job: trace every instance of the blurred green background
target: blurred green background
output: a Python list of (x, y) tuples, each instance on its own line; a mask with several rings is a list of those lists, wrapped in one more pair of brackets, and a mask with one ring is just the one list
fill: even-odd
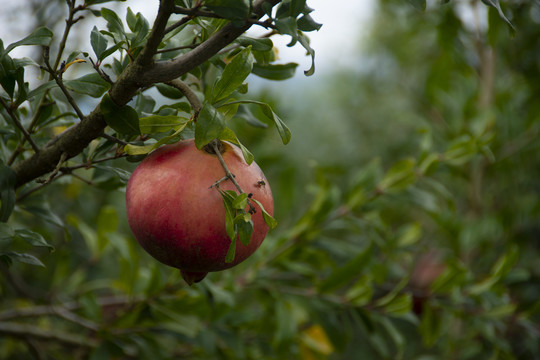
[(352, 32), (349, 40), (356, 53), (347, 66), (337, 66), (313, 80), (292, 80), (266, 85), (255, 79), (255, 90), (291, 128), (293, 135), (290, 145), (282, 146), (276, 131), (238, 126), (234, 129), (266, 174), (274, 192), (278, 225), (254, 256), (231, 270), (212, 274), (193, 288), (184, 284), (176, 270), (157, 263), (139, 247), (131, 235), (125, 218), (124, 179), (112, 166), (130, 171), (136, 166), (121, 159), (80, 174), (93, 185), (66, 176), (21, 202), (10, 222), (42, 234), (56, 250), (19, 245), (43, 261), (44, 268), (21, 263), (0, 267), (0, 324), (16, 321), (62, 336), (81, 334), (87, 343), (70, 345), (74, 356), (66, 357), (64, 341), (0, 336), (0, 359), (46, 358), (263, 359), (540, 359), (540, 291), (538, 263), (540, 238), (540, 2), (511, 0), (502, 3), (505, 17), (517, 28), (514, 33), (496, 9), (478, 1), (441, 3), (432, 1), (423, 12), (417, 8), (421, 1), (378, 0), (367, 39), (360, 42)]

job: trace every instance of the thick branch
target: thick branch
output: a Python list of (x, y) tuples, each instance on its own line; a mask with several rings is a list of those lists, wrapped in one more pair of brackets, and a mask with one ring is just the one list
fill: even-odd
[[(142, 82), (149, 84), (159, 82), (166, 82), (173, 78), (177, 78), (208, 60), (222, 49), (229, 44), (246, 31), (253, 25), (250, 19), (240, 26), (232, 23), (227, 24), (209, 39), (188, 53), (171, 61), (157, 63), (148, 71), (143, 74)], [(269, 3), (273, 6), (281, 1), (277, 0), (271, 0), (267, 1), (259, 0), (253, 4), (253, 13), (258, 17), (264, 16), (264, 12), (261, 7), (265, 2)]]
[(165, 33), (165, 29), (169, 18), (174, 8), (174, 0), (160, 0), (160, 7), (150, 34), (148, 38), (147, 42), (145, 46), (136, 60), (139, 65), (144, 66), (149, 65), (153, 61), (153, 57), (157, 50), (159, 45), (161, 42)]

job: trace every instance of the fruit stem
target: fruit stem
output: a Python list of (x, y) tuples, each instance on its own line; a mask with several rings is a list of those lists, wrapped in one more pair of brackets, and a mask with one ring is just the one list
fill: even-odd
[[(231, 173), (226, 164), (220, 152), (220, 148), (223, 148), (223, 145), (219, 139), (215, 139), (209, 144), (214, 151), (214, 152), (221, 164), (225, 172), (226, 176), (214, 184), (214, 185), (218, 186), (221, 181), (228, 179), (235, 185), (240, 194), (244, 193), (244, 192), (236, 180), (235, 175)], [(247, 202), (249, 206), (249, 213), (251, 214), (255, 213), (255, 209), (249, 198)]]

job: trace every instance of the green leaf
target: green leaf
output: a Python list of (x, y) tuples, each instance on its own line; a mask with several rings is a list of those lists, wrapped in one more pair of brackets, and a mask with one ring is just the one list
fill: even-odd
[(231, 129), (227, 128), (225, 128), (223, 132), (220, 134), (219, 139), (231, 142), (238, 145), (240, 148), (242, 152), (244, 159), (249, 166), (252, 162), (253, 162), (254, 158), (252, 153), (239, 141), (236, 135)]
[(239, 210), (243, 210), (246, 208), (248, 199), (248, 194), (246, 193), (241, 193), (236, 197), (232, 203), (232, 207), (235, 209)]
[(403, 247), (409, 246), (418, 242), (421, 237), (422, 233), (422, 228), (420, 223), (416, 223), (408, 224), (401, 228), (398, 234), (397, 245)]
[(307, 14), (298, 19), (297, 24), (299, 30), (308, 32), (317, 30), (318, 31), (322, 26), (322, 24), (318, 23), (308, 14)]
[(291, 136), (291, 133), (289, 129), (285, 124), (273, 111), (271, 107), (267, 104), (262, 102), (251, 100), (243, 100), (239, 101), (235, 101), (224, 104), (224, 106), (235, 103), (246, 104), (254, 104), (258, 105), (261, 109), (264, 116), (269, 120), (274, 122), (277, 128), (283, 143), (283, 144), (287, 144), (290, 140)]
[(414, 8), (420, 11), (425, 11), (426, 7), (426, 0), (407, 0)]
[(361, 275), (364, 268), (370, 263), (372, 255), (372, 246), (370, 245), (357, 255), (346, 263), (343, 267), (337, 269), (330, 274), (318, 287), (319, 291), (323, 293), (333, 291), (345, 285)]
[(312, 63), (310, 69), (304, 71), (305, 76), (310, 76), (314, 74), (315, 70), (315, 51), (312, 47), (311, 49), (309, 38), (302, 33), (300, 31), (298, 38), (298, 40), (300, 43), (306, 50), (311, 57)]
[(157, 133), (166, 132), (172, 129), (177, 130), (186, 126), (190, 119), (173, 115), (164, 116), (160, 115), (154, 115), (147, 117), (143, 117), (139, 119), (139, 125), (141, 133), (146, 134), (150, 134)]
[(290, 17), (281, 18), (276, 20), (275, 23), (277, 29), (281, 34), (285, 34), (290, 35), (294, 38), (296, 38), (298, 32), (296, 18), (294, 17), (288, 16)]
[(26, 253), (8, 252), (0, 255), (6, 255), (11, 259), (9, 260), (14, 260), (19, 262), (26, 263), (31, 265), (35, 265), (45, 267), (45, 265), (38, 259), (34, 256)]
[(85, 94), (95, 98), (99, 98), (110, 88), (110, 84), (102, 78), (99, 74), (95, 73), (91, 73), (83, 76), (77, 79), (71, 80), (66, 80), (64, 83), (66, 87), (71, 90), (81, 94)]
[(240, 36), (234, 41), (247, 49), (250, 45), (253, 51), (271, 51), (273, 48), (273, 43), (271, 39), (267, 38), (253, 38), (245, 36)]
[(102, 54), (107, 48), (108, 41), (99, 31), (96, 26), (94, 26), (91, 32), (91, 45), (97, 58), (100, 59), (102, 55)]
[(0, 239), (4, 239), (13, 237), (15, 234), (15, 232), (11, 226), (12, 225), (10, 225), (6, 223), (0, 223)]
[(214, 86), (211, 97), (211, 102), (214, 104), (226, 98), (242, 85), (244, 81), (251, 72), (253, 67), (254, 59), (251, 53), (251, 47), (247, 47), (234, 56), (234, 58), (227, 64), (220, 77)]
[(249, 107), (244, 105), (245, 106), (239, 106), (236, 114), (235, 115), (236, 118), (239, 118), (244, 120), (250, 125), (259, 128), (267, 128), (268, 126), (267, 124), (262, 122), (258, 119), (255, 116), (250, 110)]
[(143, 155), (148, 153), (161, 146), (161, 145), (177, 141), (180, 134), (184, 129), (189, 122), (188, 120), (184, 125), (179, 127), (174, 133), (161, 139), (155, 143), (141, 146), (139, 145), (135, 145), (129, 144), (124, 147), (124, 151), (130, 155)]
[(126, 17), (126, 21), (129, 28), (132, 32), (135, 32), (136, 31), (137, 23), (137, 17), (130, 7), (128, 7), (127, 10)]
[(255, 63), (253, 66), (253, 74), (271, 80), (283, 80), (288, 79), (293, 77), (298, 64), (294, 63), (282, 64), (266, 64), (266, 65)]
[(116, 44), (103, 51), (101, 55), (98, 59), (100, 61), (104, 60), (106, 58), (110, 55), (115, 52), (125, 44), (125, 41), (121, 41)]
[(273, 229), (277, 226), (277, 222), (274, 217), (267, 212), (264, 208), (262, 204), (257, 200), (253, 198), (251, 198), (251, 201), (255, 202), (260, 208), (263, 214), (263, 217), (265, 222), (271, 231), (271, 229)]
[(107, 21), (107, 27), (111, 32), (121, 36), (121, 37), (125, 37), (125, 34), (123, 25), (121, 20), (115, 12), (107, 8), (102, 8), (101, 10), (101, 14), (103, 18)]
[(477, 147), (475, 139), (468, 135), (463, 135), (454, 140), (450, 145), (447, 150), (443, 155), (443, 160), (447, 163), (451, 165), (458, 166), (462, 165), (469, 161), (477, 152)]
[(195, 143), (197, 148), (200, 149), (211, 141), (219, 137), (222, 132), (225, 128), (225, 121), (222, 114), (218, 111), (210, 104), (206, 102), (200, 112), (196, 122), (195, 133)]
[(515, 35), (516, 31), (515, 27), (512, 23), (506, 16), (503, 11), (500, 4), (499, 0), (482, 0), (483, 3), (496, 9), (500, 17), (508, 26), (512, 34)]
[(9, 53), (12, 50), (16, 47), (26, 45), (38, 45), (47, 46), (50, 44), (53, 34), (51, 30), (45, 27), (40, 27), (35, 30), (28, 36), (23, 39), (9, 45), (5, 50), (5, 54)]
[(132, 135), (140, 135), (139, 119), (136, 111), (131, 107), (126, 105), (122, 106), (116, 105), (110, 98), (109, 94), (105, 94), (100, 104), (100, 109), (108, 125), (117, 132), (121, 134)]
[(16, 175), (14, 171), (10, 167), (0, 163), (0, 197), (1, 201), (0, 214), (0, 222), (6, 222), (9, 218), (14, 208), (15, 204), (16, 197), (15, 193)]
[(155, 85), (155, 86), (159, 93), (167, 98), (176, 100), (181, 98), (185, 95), (179, 90), (169, 85), (161, 83), (159, 83)]
[(16, 230), (15, 231), (15, 236), (25, 241), (33, 246), (42, 247), (47, 247), (50, 251), (54, 251), (54, 246), (51, 245), (45, 240), (41, 234), (31, 231), (27, 229), (18, 229)]
[(386, 173), (381, 181), (378, 186), (381, 191), (396, 191), (403, 190), (414, 182), (416, 178), (415, 169), (415, 159), (405, 159), (395, 163)]
[(30, 91), (27, 95), (28, 98), (31, 99), (35, 97), (41, 97), (45, 92), (46, 91), (57, 86), (57, 83), (53, 80), (44, 83), (33, 90)]
[[(254, 228), (253, 223), (251, 219), (251, 214), (243, 212), (236, 217), (235, 222), (236, 227), (235, 228), (241, 243), (246, 246), (249, 245)], [(244, 194), (239, 194), (242, 195)]]
[(250, 0), (206, 0), (204, 4), (208, 8), (216, 14), (227, 19), (245, 19), (249, 16), (250, 8)]
[(231, 241), (225, 260), (226, 264), (227, 263), (233, 262), (235, 255), (237, 234), (235, 224), (235, 216), (236, 212), (232, 204), (236, 200), (237, 195), (234, 191), (230, 190), (225, 191), (219, 190), (220, 195), (221, 194), (226, 212), (225, 224), (226, 226), (226, 231)]

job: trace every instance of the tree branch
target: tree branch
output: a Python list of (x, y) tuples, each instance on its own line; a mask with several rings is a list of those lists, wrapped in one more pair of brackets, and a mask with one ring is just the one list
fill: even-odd
[(152, 63), (155, 54), (163, 38), (168, 20), (174, 9), (174, 0), (161, 0), (159, 9), (150, 34), (146, 44), (138, 57), (137, 56), (136, 62), (141, 66), (146, 66)]
[[(172, 61), (155, 64), (153, 58), (163, 37), (168, 19), (174, 7), (174, 0), (162, 0), (156, 19), (146, 45), (135, 61), (130, 64), (118, 78), (109, 91), (110, 98), (119, 106), (124, 105), (136, 95), (140, 88), (150, 86), (156, 83), (169, 81), (178, 78), (209, 59), (248, 29), (252, 25), (250, 21), (246, 21), (241, 27), (231, 23), (225, 26), (206, 41), (188, 53)], [(104, 130), (107, 125), (98, 105), (89, 115), (85, 116), (81, 122), (59, 135), (39, 152), (15, 165), (13, 169), (17, 176), (16, 187), (19, 187), (55, 169), (63, 153), (67, 153), (67, 159), (75, 156), (82, 152), (92, 140), (102, 135)], [(261, 18), (264, 14), (261, 6), (265, 3), (275, 6), (281, 0), (256, 0), (253, 6), (253, 13)]]
[(5, 109), (11, 119), (16, 126), (22, 132), (24, 137), (31, 145), (33, 149), (36, 153), (40, 151), (38, 147), (33, 140), (30, 135), (26, 130), (14, 113), (9, 105), (5, 102), (3, 98), (0, 97), (0, 103)]
[(93, 339), (84, 336), (76, 335), (71, 333), (59, 331), (58, 329), (50, 330), (46, 330), (32, 325), (15, 323), (13, 322), (0, 322), (0, 334), (7, 335), (24, 339), (28, 337), (37, 338), (35, 339), (50, 341), (55, 341), (63, 343), (67, 345), (79, 347), (88, 347), (92, 348), (98, 346), (98, 342)]
[[(239, 26), (235, 23), (230, 23), (226, 25), (207, 40), (189, 52), (171, 61), (157, 63), (142, 75), (141, 82), (149, 84), (159, 82), (166, 82), (173, 78), (177, 78), (203, 63), (209, 59), (247, 30), (253, 25), (253, 18)], [(273, 7), (281, 0), (259, 0), (254, 2), (253, 7), (253, 12), (257, 17), (261, 17), (265, 14), (261, 7), (265, 3), (270, 3)]]
[(184, 94), (192, 107), (194, 111), (195, 119), (201, 110), (203, 105), (198, 97), (188, 85), (179, 79), (174, 79), (165, 83), (177, 89)]

